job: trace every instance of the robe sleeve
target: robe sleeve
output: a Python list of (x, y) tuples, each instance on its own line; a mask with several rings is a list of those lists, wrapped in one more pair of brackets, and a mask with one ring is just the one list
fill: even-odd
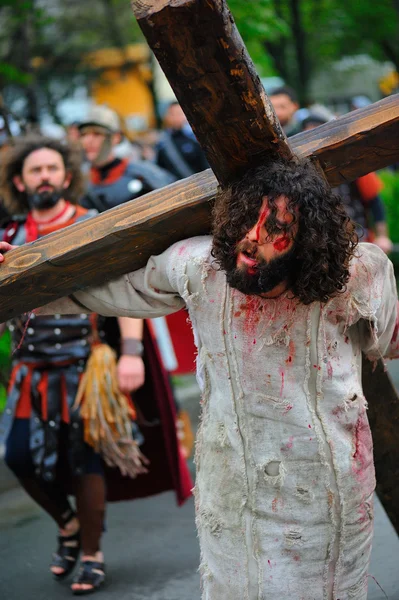
[(186, 305), (182, 297), (184, 293), (184, 274), (186, 270), (186, 261), (182, 251), (184, 242), (179, 242), (159, 256), (151, 257), (145, 267), (102, 285), (75, 292), (70, 298), (63, 298), (36, 310), (37, 314), (75, 314), (91, 312), (106, 316), (122, 316), (136, 318), (155, 318), (176, 312)]
[(396, 282), (392, 263), (387, 258), (386, 263), (385, 274), (381, 281), (381, 293), (379, 305), (371, 319), (362, 319), (359, 324), (360, 330), (360, 338), (362, 350), (370, 360), (377, 360), (381, 358), (394, 358), (399, 357), (399, 340), (398, 331), (399, 327), (398, 316), (398, 303)]

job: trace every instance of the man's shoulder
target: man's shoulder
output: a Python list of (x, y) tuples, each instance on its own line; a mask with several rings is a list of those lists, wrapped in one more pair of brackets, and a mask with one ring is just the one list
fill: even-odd
[(370, 271), (374, 271), (379, 272), (383, 268), (385, 269), (390, 262), (387, 256), (377, 245), (370, 243), (363, 242), (359, 243), (351, 263), (351, 273), (359, 267), (359, 265), (362, 265)]
[(376, 298), (380, 296), (387, 275), (392, 267), (392, 263), (384, 252), (380, 248), (373, 244), (369, 243), (360, 243), (356, 249), (355, 254), (352, 259), (350, 267), (350, 279), (347, 286), (348, 292), (358, 298), (363, 297), (368, 300), (372, 296)]
[(201, 294), (204, 280), (208, 280), (208, 287), (211, 281), (217, 285), (221, 285), (221, 279), (225, 274), (215, 265), (215, 261), (212, 255), (212, 236), (197, 236), (180, 241), (171, 246), (166, 254), (161, 258), (169, 278), (176, 287), (182, 297), (187, 301), (189, 297), (192, 298), (197, 294)]
[(375, 245), (368, 243), (360, 243), (357, 247), (350, 263), (350, 276), (343, 292), (332, 298), (329, 303), (329, 314), (334, 315), (338, 314), (345, 315), (344, 319), (347, 326), (353, 325), (361, 318), (373, 319), (383, 300), (385, 291), (392, 286), (393, 278), (393, 270), (392, 263), (382, 250)]
[(174, 244), (171, 248), (172, 255), (177, 261), (186, 263), (189, 262), (195, 263), (204, 262), (212, 262), (212, 257), (211, 253), (212, 245), (212, 237), (208, 235), (209, 236), (198, 236), (185, 239)]
[(75, 210), (75, 222), (80, 222), (88, 219), (98, 214), (98, 210), (94, 208), (87, 208), (80, 203), (76, 205)]
[(83, 204), (86, 200), (86, 196), (84, 196), (80, 199), (79, 203), (73, 204), (74, 211), (71, 217), (67, 221), (52, 227), (51, 226), (51, 231), (62, 229), (70, 225), (76, 224), (98, 215), (98, 211), (94, 208), (88, 208)]

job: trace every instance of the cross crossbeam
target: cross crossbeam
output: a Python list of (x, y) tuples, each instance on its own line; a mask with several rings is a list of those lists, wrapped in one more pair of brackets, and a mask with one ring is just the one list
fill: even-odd
[[(186, 237), (208, 233), (210, 229), (210, 202), (215, 197), (218, 183), (211, 169), (103, 213), (91, 219), (59, 231), (9, 253), (6, 262), (0, 269), (0, 322), (47, 303), (89, 285), (94, 285), (143, 266), (151, 255), (162, 252), (172, 243)], [(364, 174), (372, 168), (379, 168), (399, 158), (399, 96), (393, 96), (308, 132), (302, 133), (289, 139), (292, 152), (302, 158), (306, 157), (315, 158), (323, 168), (328, 181), (334, 186)]]

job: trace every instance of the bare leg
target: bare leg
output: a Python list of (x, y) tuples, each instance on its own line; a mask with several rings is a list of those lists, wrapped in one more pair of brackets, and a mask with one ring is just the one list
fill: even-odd
[[(65, 493), (57, 483), (51, 484), (35, 478), (36, 477), (20, 477), (19, 480), (22, 486), (35, 502), (52, 517), (59, 527), (59, 536), (68, 537), (76, 533), (79, 529), (79, 522), (75, 516)], [(64, 571), (63, 567), (55, 566), (51, 566), (51, 572), (57, 575), (61, 575)], [(65, 541), (63, 545), (74, 547), (78, 544), (76, 541)]]
[(43, 481), (33, 476), (24, 476), (19, 478), (20, 484), (33, 500), (46, 512), (50, 515), (60, 528), (64, 527), (69, 515), (73, 512), (70, 505), (66, 494), (60, 490), (56, 484), (51, 484)]
[[(103, 530), (105, 511), (106, 494), (105, 481), (103, 476), (98, 474), (88, 474), (79, 478), (77, 482), (76, 493), (78, 519), (81, 527), (81, 538), (83, 554), (82, 561), (92, 561), (102, 563), (104, 559), (100, 547), (100, 541)], [(72, 590), (87, 590), (94, 586), (88, 584), (73, 583)]]

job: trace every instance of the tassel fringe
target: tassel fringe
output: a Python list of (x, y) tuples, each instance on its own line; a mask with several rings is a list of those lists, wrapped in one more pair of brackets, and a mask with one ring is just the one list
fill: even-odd
[(117, 382), (117, 365), (115, 352), (106, 344), (97, 344), (93, 348), (80, 383), (75, 401), (74, 408), (80, 407), (80, 413), (84, 426), (84, 441), (101, 454), (106, 464), (112, 467), (118, 467), (123, 475), (133, 478), (140, 474), (147, 473), (149, 461), (142, 453), (132, 434), (132, 420), (137, 416), (128, 398), (119, 390)]

